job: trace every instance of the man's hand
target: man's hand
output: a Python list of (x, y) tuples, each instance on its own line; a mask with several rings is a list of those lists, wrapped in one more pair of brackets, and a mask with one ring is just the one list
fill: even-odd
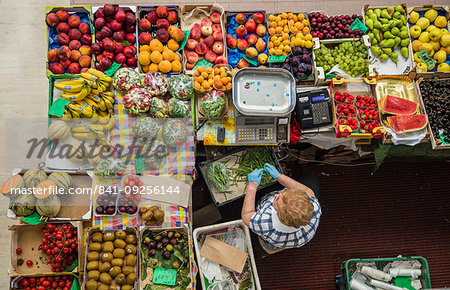
[(254, 182), (259, 185), (260, 184), (263, 172), (263, 169), (255, 169), (255, 170), (251, 172), (248, 176), (248, 182)]
[(273, 165), (266, 163), (264, 166), (264, 171), (272, 177), (273, 179), (278, 180), (279, 172)]

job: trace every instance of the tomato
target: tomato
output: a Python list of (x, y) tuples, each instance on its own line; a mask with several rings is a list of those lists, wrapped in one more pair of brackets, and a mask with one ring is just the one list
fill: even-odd
[(43, 286), (42, 285), (38, 286), (37, 290), (45, 290), (47, 289)]
[(69, 240), (67, 240), (64, 242), (64, 246), (66, 246), (66, 247), (70, 245), (71, 244)]
[(36, 278), (32, 277), (27, 280), (31, 283), (29, 284), (35, 284), (36, 282)]
[(50, 281), (46, 280), (45, 279), (42, 283), (42, 286), (46, 287), (50, 286)]
[(24, 287), (28, 286), (29, 284), (29, 283), (28, 279), (23, 279), (20, 281), (20, 285)]
[(66, 287), (70, 287), (72, 285), (72, 281), (71, 280), (67, 280), (66, 283)]
[(34, 263), (30, 260), (27, 260), (26, 263), (27, 266), (31, 267), (33, 264)]
[(63, 281), (60, 281), (58, 284), (59, 287), (63, 287), (67, 284)]
[(72, 233), (70, 232), (66, 234), (66, 238), (69, 239), (73, 238), (72, 237)]
[(22, 253), (22, 249), (21, 248), (17, 248), (16, 250), (16, 254), (21, 254)]
[(57, 288), (58, 287), (58, 283), (54, 282), (51, 284), (52, 289), (53, 288)]

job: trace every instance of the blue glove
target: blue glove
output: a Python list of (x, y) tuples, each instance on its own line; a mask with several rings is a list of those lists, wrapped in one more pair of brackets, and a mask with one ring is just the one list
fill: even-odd
[(272, 177), (273, 179), (278, 180), (279, 172), (273, 165), (266, 163), (264, 166), (264, 171)]
[(263, 173), (263, 169), (255, 169), (255, 170), (251, 172), (248, 176), (248, 181), (250, 182), (254, 182), (258, 184), (260, 184), (262, 175)]

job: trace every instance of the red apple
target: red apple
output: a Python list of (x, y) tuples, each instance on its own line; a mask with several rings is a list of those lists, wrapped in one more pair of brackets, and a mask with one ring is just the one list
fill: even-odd
[(215, 12), (211, 14), (210, 17), (210, 18), (212, 22), (213, 23), (217, 24), (220, 23), (221, 16), (220, 13), (216, 12)]
[(228, 62), (226, 57), (222, 55), (220, 56), (218, 56), (215, 61), (215, 64), (227, 64)]
[(212, 47), (213, 51), (218, 55), (221, 55), (222, 54), (224, 50), (224, 46), (222, 42), (215, 42)]
[(214, 63), (217, 57), (217, 55), (212, 51), (210, 50), (206, 52), (205, 57), (206, 60), (211, 63)]
[(246, 16), (242, 13), (238, 13), (235, 17), (236, 22), (240, 25), (243, 25), (246, 21)]
[(194, 39), (188, 39), (186, 44), (186, 48), (191, 49), (189, 50), (194, 50), (196, 46), (198, 43), (199, 42)]
[(127, 35), (126, 33), (125, 40), (126, 40), (132, 44), (134, 44), (136, 42), (136, 38), (134, 34), (130, 33), (128, 33)]
[(201, 25), (202, 27), (207, 26), (212, 26), (212, 22), (210, 18), (203, 18), (201, 22)]

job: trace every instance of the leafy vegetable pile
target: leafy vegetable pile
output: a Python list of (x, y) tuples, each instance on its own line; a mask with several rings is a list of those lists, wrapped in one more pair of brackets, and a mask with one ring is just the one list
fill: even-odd
[[(229, 187), (229, 177), (226, 166), (223, 163), (219, 162), (213, 162), (207, 167), (206, 172), (206, 177), (211, 185), (225, 194), (225, 192)], [(225, 197), (226, 199), (226, 194)]]
[(185, 118), (189, 117), (189, 107), (182, 101), (176, 98), (171, 98), (168, 103), (169, 109), (169, 113), (172, 117), (177, 118)]
[(224, 93), (220, 91), (212, 91), (211, 93), (207, 93), (200, 101), (200, 105), (203, 111), (204, 115), (207, 119), (212, 119), (220, 117), (222, 115), (225, 108), (226, 103)]
[(101, 159), (94, 170), (95, 173), (100, 176), (116, 175), (121, 174), (126, 170), (126, 160), (124, 159), (117, 159), (115, 160), (111, 158), (106, 158), (108, 159)]

